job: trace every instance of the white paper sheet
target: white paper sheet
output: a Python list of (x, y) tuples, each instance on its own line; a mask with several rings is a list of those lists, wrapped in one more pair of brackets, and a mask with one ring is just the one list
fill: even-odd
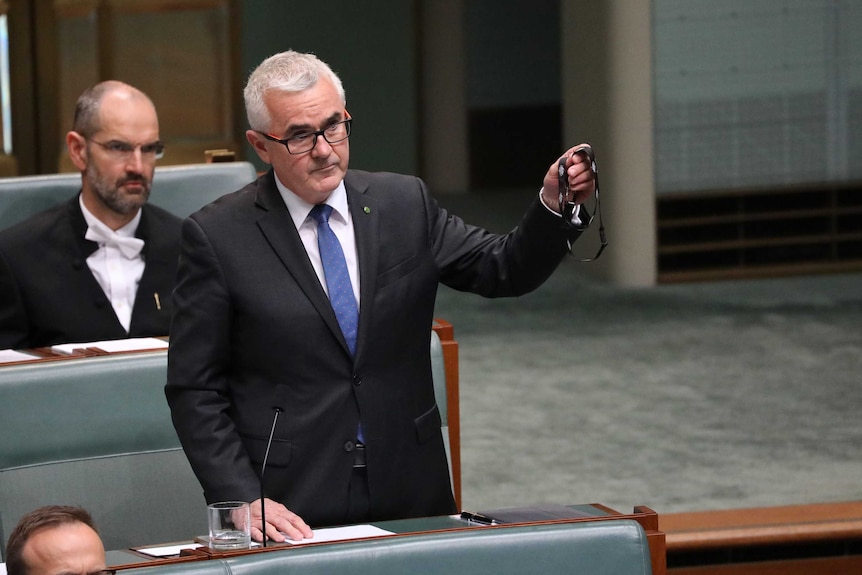
[(340, 527), (319, 529), (313, 530), (313, 538), (299, 541), (295, 541), (288, 539), (285, 542), (292, 545), (299, 545), (326, 542), (342, 541), (390, 535), (395, 533), (370, 525), (358, 525), (354, 526)]
[(5, 363), (21, 361), (38, 359), (38, 356), (33, 355), (9, 349), (0, 350), (0, 363)]
[(77, 343), (59, 344), (51, 347), (53, 352), (65, 354), (72, 354), (76, 349), (97, 348), (110, 353), (133, 351), (168, 349), (168, 343), (160, 338), (143, 338), (130, 338), (115, 340)]
[(203, 546), (198, 543), (192, 543), (190, 544), (186, 544), (163, 546), (147, 548), (141, 548), (137, 549), (138, 552), (157, 557), (165, 557), (179, 555), (183, 549), (193, 549)]

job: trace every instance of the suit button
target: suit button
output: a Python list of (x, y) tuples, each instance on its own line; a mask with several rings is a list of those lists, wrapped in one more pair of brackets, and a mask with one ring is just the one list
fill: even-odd
[(354, 374), (353, 377), (353, 383), (355, 386), (359, 386), (362, 384), (362, 380), (360, 376), (358, 374)]
[(352, 441), (347, 441), (344, 445), (344, 450), (347, 452), (352, 452), (355, 448), (355, 443)]

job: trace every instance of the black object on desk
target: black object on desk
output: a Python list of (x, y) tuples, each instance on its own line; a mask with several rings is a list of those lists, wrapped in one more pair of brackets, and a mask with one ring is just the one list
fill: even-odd
[(507, 508), (477, 512), (463, 511), (461, 517), (465, 520), (485, 525), (494, 525), (510, 523), (519, 523), (593, 517), (597, 516), (596, 513), (574, 507), (555, 504), (539, 504), (535, 505)]

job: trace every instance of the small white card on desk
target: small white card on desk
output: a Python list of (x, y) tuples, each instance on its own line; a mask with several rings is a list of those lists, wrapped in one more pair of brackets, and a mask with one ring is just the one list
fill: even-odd
[(168, 342), (157, 338), (141, 337), (143, 338), (131, 338), (91, 342), (60, 344), (52, 346), (51, 350), (57, 353), (68, 354), (72, 354), (77, 349), (82, 349), (97, 348), (109, 353), (133, 351), (159, 350), (168, 348)]
[(305, 539), (298, 541), (287, 539), (285, 543), (295, 545), (352, 540), (357, 539), (394, 535), (394, 533), (371, 525), (357, 525), (353, 526), (318, 529), (313, 530), (313, 537), (309, 539)]
[(164, 546), (145, 548), (137, 548), (136, 551), (148, 555), (158, 557), (166, 557), (178, 555), (185, 549), (193, 549), (203, 546), (198, 543), (192, 543), (190, 544), (185, 544)]

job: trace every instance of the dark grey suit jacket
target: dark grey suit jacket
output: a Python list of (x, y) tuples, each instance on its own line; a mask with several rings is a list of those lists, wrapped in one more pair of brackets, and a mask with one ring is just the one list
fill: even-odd
[[(24, 349), (67, 343), (168, 335), (172, 310), (170, 295), (173, 289), (179, 252), (181, 219), (160, 208), (145, 204), (136, 236), (145, 240), (143, 252), (146, 265), (138, 289), (128, 335), (120, 323), (110, 303), (86, 263), (86, 258), (98, 248), (97, 243), (84, 239), (87, 227), (76, 196), (72, 199), (0, 232), (0, 348)], [(159, 294), (160, 310), (154, 294)]]
[(267, 496), (281, 502), (315, 527), (345, 523), (357, 425), (361, 419), (365, 437), (372, 520), (447, 514), (455, 511), (430, 368), (430, 332), (438, 283), (490, 297), (522, 295), (536, 288), (549, 276), (566, 253), (566, 237), (557, 218), (536, 201), (516, 230), (502, 237), (468, 225), (440, 208), (417, 177), (349, 170), (344, 180), (356, 235), (361, 295), (357, 353), (351, 358), (333, 312), (270, 173), (197, 212), (185, 220), (168, 362), (167, 394), (175, 427), (209, 501), (236, 499), (250, 501), (260, 497), (258, 476), (276, 405), (282, 409), (264, 477)]

